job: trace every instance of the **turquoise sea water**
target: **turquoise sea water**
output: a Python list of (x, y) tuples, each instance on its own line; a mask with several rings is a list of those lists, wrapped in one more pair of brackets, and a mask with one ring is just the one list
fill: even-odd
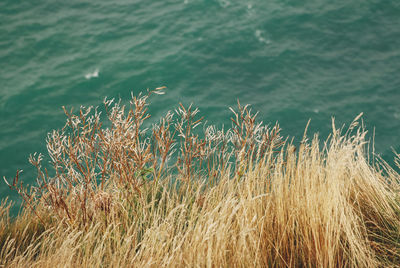
[[(27, 1), (1, 0), (0, 5), (0, 176), (13, 177), (17, 169), (24, 169), (21, 178), (28, 183), (34, 183), (35, 175), (27, 160), (31, 152), (46, 152), (45, 141), (47, 132), (63, 126), (65, 120), (61, 106), (77, 108), (81, 105), (100, 105), (105, 96), (128, 99), (131, 91), (137, 93), (148, 88), (168, 86), (167, 95), (152, 98), (152, 118), (157, 118), (181, 102), (185, 104), (194, 103), (210, 123), (229, 125), (229, 106), (235, 106), (236, 100), (253, 105), (254, 110), (260, 111), (260, 120), (273, 123), (279, 121), (285, 135), (301, 137), (307, 122), (311, 118), (310, 132), (319, 131), (325, 138), (331, 130), (331, 117), (335, 116), (337, 125), (347, 124), (362, 111), (369, 131), (376, 127), (375, 141), (376, 151), (389, 160), (393, 158), (392, 148), (400, 150), (400, 42), (400, 0), (351, 0), (333, 1), (311, 0), (300, 1), (288, 0), (219, 0), (77, 1)], [(16, 195), (0, 182), (0, 198)]]

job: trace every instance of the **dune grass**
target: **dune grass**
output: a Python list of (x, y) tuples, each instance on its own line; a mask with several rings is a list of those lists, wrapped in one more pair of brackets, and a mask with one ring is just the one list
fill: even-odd
[(279, 135), (279, 125), (269, 127), (259, 123), (249, 107), (239, 105), (233, 112), (231, 129), (225, 130), (205, 125), (194, 108), (180, 106), (149, 129), (143, 128), (148, 117), (147, 106), (150, 95), (163, 93), (162, 87), (133, 98), (128, 106), (105, 99), (105, 114), (108, 121), (104, 122), (98, 109), (82, 107), (76, 114), (65, 109), (67, 122), (64, 128), (49, 134), (47, 141), (51, 170), (41, 167), (42, 155), (33, 155), (29, 160), (38, 169), (37, 186), (27, 190), (18, 180), (18, 172), (13, 181), (5, 180), (24, 200), (25, 207), (15, 219), (11, 220), (9, 214), (10, 203), (5, 200), (0, 207), (0, 265), (10, 267), (159, 267), (164, 266), (187, 267), (396, 267), (400, 261), (400, 239), (399, 174), (384, 162), (370, 157), (366, 135), (357, 118), (347, 129), (333, 127), (332, 133), (326, 141), (320, 142), (317, 134), (310, 140), (305, 137), (297, 148)]

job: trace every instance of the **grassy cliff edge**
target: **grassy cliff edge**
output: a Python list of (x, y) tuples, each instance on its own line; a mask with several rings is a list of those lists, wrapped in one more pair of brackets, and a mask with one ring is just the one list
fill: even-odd
[(399, 174), (382, 160), (376, 159), (369, 151), (366, 133), (360, 125), (358, 116), (347, 129), (337, 129), (332, 119), (332, 135), (322, 144), (316, 135), (310, 140), (305, 137), (297, 147), (281, 137), (278, 124), (271, 127), (259, 123), (249, 107), (240, 105), (233, 111), (232, 128), (227, 130), (205, 125), (194, 108), (181, 105), (173, 112), (169, 112), (148, 130), (142, 126), (149, 116), (147, 112), (148, 98), (153, 94), (163, 94), (163, 88), (158, 88), (138, 97), (133, 96), (129, 105), (105, 99), (103, 112), (108, 121), (102, 122), (100, 108), (83, 107), (76, 113), (65, 110), (67, 121), (63, 129), (50, 133), (47, 139), (50, 167), (42, 167), (42, 155), (32, 155), (30, 161), (38, 170), (36, 187), (27, 189), (18, 181), (18, 171), (14, 180), (5, 180), (24, 200), (24, 208), (14, 220), (9, 217), (10, 203), (4, 200), (0, 207), (0, 266), (13, 267), (51, 267), (55, 265), (67, 267), (185, 266), (230, 267), (396, 267), (400, 261), (400, 217)]

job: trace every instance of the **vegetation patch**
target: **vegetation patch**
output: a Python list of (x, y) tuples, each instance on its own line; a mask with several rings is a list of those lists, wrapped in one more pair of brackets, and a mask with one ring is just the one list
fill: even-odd
[(81, 107), (77, 113), (64, 109), (67, 119), (66, 126), (47, 135), (47, 146), (52, 170), (42, 167), (43, 155), (33, 154), (29, 160), (37, 169), (37, 185), (27, 189), (19, 181), (19, 171), (13, 180), (4, 179), (10, 187), (16, 190), (24, 201), (24, 210), (12, 221), (9, 215), (10, 203), (5, 199), (0, 206), (0, 265), (14, 267), (51, 267), (55, 265), (69, 267), (181, 266), (250, 267), (394, 267), (400, 263), (400, 231), (399, 174), (382, 160), (370, 159), (365, 130), (359, 126), (360, 116), (346, 129), (338, 129), (332, 120), (332, 134), (322, 144), (316, 134), (310, 141), (305, 135), (300, 145), (296, 146), (281, 137), (279, 125), (269, 126), (257, 121), (249, 106), (238, 105), (236, 110), (232, 109), (232, 128), (227, 130), (204, 124), (197, 108), (180, 106), (168, 113), (150, 128), (143, 127), (150, 116), (147, 111), (148, 99), (152, 94), (164, 94), (164, 88), (158, 88), (143, 95), (133, 96), (128, 106), (113, 100), (104, 100), (105, 121), (97, 107)]

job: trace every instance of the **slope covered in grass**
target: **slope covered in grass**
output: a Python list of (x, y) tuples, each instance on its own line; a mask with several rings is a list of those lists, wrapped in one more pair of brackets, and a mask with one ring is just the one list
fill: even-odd
[(83, 108), (76, 114), (66, 111), (67, 123), (63, 129), (49, 134), (47, 142), (53, 171), (41, 168), (42, 155), (32, 156), (30, 162), (38, 168), (38, 186), (31, 190), (19, 185), (18, 175), (8, 184), (17, 191), (25, 201), (25, 208), (15, 220), (10, 220), (8, 213), (9, 204), (4, 201), (0, 209), (0, 264), (12, 267), (50, 267), (56, 266), (77, 267), (171, 266), (246, 267), (363, 267), (396, 266), (400, 261), (400, 235), (399, 174), (383, 162), (370, 159), (365, 138), (366, 132), (358, 126), (359, 117), (345, 130), (333, 127), (332, 135), (322, 144), (316, 135), (310, 140), (305, 138), (297, 148), (280, 137), (278, 124), (271, 128), (256, 122), (256, 117), (247, 106), (233, 110), (232, 129), (219, 130), (212, 126), (201, 126), (202, 120), (197, 117), (198, 110), (181, 106), (173, 113), (169, 113), (148, 131), (141, 126), (147, 118), (147, 98), (154, 93), (163, 93), (159, 88), (143, 96), (133, 97), (129, 107), (105, 99), (106, 115), (110, 126), (103, 127), (100, 113), (95, 108)]

